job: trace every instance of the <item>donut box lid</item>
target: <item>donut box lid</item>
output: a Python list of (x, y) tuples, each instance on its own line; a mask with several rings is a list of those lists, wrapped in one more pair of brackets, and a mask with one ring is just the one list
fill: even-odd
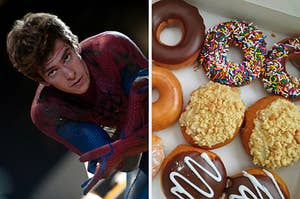
[(194, 5), (198, 5), (198, 8), (203, 9), (210, 12), (216, 13), (219, 15), (223, 16), (242, 20), (251, 21), (270, 30), (280, 33), (282, 33), (290, 35), (294, 35), (300, 32), (300, 0), (288, 0), (284, 1), (280, 0), (267, 0), (263, 1), (255, 0), (228, 0), (224, 1), (214, 0), (185, 0)]

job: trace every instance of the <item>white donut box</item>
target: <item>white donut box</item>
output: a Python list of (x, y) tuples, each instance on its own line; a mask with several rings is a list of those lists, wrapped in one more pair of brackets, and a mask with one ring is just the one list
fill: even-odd
[[(294, 0), (285, 1), (275, 0), (267, 0), (263, 1), (255, 0), (184, 0), (197, 7), (204, 20), (206, 31), (219, 23), (234, 19), (243, 20), (254, 23), (266, 36), (267, 50), (271, 48), (274, 43), (300, 32), (300, 0)], [(243, 148), (240, 139), (238, 135), (232, 142), (227, 145), (212, 151), (218, 154), (223, 161), (227, 170), (229, 176), (240, 172), (244, 169), (255, 166), (251, 161)], [(192, 65), (178, 70), (172, 70), (180, 82), (183, 90), (184, 107), (188, 101), (190, 93), (201, 85), (206, 84), (209, 80), (202, 69), (195, 71)], [(291, 166), (278, 169), (276, 171), (286, 183), (289, 189), (292, 199), (300, 199), (300, 160), (297, 163)], [(169, 154), (178, 144), (187, 144), (180, 131), (178, 121), (175, 124), (162, 131), (152, 132), (162, 138), (165, 154)], [(241, 92), (241, 96), (247, 107), (262, 97), (269, 95), (264, 88), (261, 80), (256, 80), (246, 86), (240, 87)], [(174, 45), (180, 37), (181, 32), (176, 29), (168, 28), (168, 30), (161, 33), (161, 41)], [(160, 171), (152, 180), (152, 185), (150, 188), (150, 198), (165, 198), (161, 188), (160, 179)], [(289, 61), (287, 64), (287, 70), (300, 79), (300, 70), (295, 68)], [(234, 61), (235, 57), (242, 57), (238, 50), (233, 49), (229, 55)], [(152, 101), (158, 97), (158, 92), (152, 91)], [(300, 102), (294, 102), (299, 105)]]

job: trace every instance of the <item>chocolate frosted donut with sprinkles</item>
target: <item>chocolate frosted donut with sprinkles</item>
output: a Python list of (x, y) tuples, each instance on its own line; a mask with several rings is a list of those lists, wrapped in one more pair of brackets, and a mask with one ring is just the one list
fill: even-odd
[[(235, 20), (222, 23), (208, 30), (199, 59), (199, 60), (207, 74), (208, 78), (214, 81), (231, 86), (241, 86), (249, 84), (250, 82), (259, 77), (263, 66), (266, 53), (266, 46), (265, 37), (262, 32), (256, 28), (253, 24), (242, 21)], [(227, 56), (230, 46), (240, 47), (243, 54), (243, 60), (239, 64), (229, 60)]]
[(199, 148), (193, 147), (186, 145), (179, 145), (165, 158), (162, 167), (161, 183), (165, 195), (167, 199), (182, 198), (187, 198), (191, 199), (194, 198), (217, 199), (221, 198), (226, 184), (227, 173), (223, 163), (219, 156), (213, 152), (204, 150)]
[(265, 62), (264, 70), (263, 75), (263, 80), (264, 86), (267, 92), (293, 99), (299, 99), (300, 95), (300, 80), (296, 77), (286, 71), (286, 63), (288, 59), (292, 56), (300, 57), (300, 36), (295, 38), (290, 38), (278, 43), (274, 44), (274, 45), (269, 53)]

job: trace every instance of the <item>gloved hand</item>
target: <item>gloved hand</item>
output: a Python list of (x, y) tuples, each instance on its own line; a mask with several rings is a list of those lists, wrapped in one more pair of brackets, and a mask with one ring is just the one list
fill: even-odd
[(134, 132), (132, 136), (127, 137), (124, 139), (120, 139), (110, 144), (108, 144), (88, 152), (84, 154), (79, 158), (81, 162), (89, 161), (97, 159), (98, 162), (94, 176), (87, 182), (83, 184), (84, 190), (84, 195), (100, 180), (107, 177), (111, 174), (116, 170), (120, 170), (123, 165), (122, 162), (124, 157), (139, 154), (143, 152), (148, 150), (147, 136), (148, 134), (148, 128), (149, 127), (145, 126), (140, 129)]
[(135, 80), (133, 82), (132, 88), (134, 88), (138, 93), (147, 92), (148, 92), (148, 88), (149, 82), (148, 83), (149, 78), (148, 69), (143, 69), (139, 71), (137, 76)]

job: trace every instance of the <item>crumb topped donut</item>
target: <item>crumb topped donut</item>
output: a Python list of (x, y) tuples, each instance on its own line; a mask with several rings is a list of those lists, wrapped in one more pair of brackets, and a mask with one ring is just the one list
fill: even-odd
[(207, 85), (200, 86), (197, 90), (193, 91), (191, 95), (190, 100), (181, 115), (179, 121), (181, 128), (181, 130), (185, 138), (190, 144), (206, 149), (211, 149), (220, 147), (230, 142), (238, 133), (243, 121), (245, 108), (245, 104), (240, 97), (240, 90), (237, 88), (224, 85), (210, 81)]
[(294, 56), (294, 60), (299, 64), (300, 52), (300, 37), (295, 38), (290, 38), (276, 44), (275, 43), (268, 55), (265, 63), (263, 79), (264, 86), (267, 92), (293, 99), (299, 99), (300, 95), (300, 79), (288, 73), (286, 69), (286, 63), (288, 59)]
[(268, 168), (274, 169), (290, 165), (299, 160), (300, 156), (300, 107), (295, 105), (295, 104), (284, 98), (279, 96), (268, 96), (259, 100), (248, 108), (245, 114), (245, 125), (241, 133), (242, 142), (246, 151), (252, 158), (254, 164)]
[(166, 157), (163, 163), (162, 168), (161, 183), (163, 191), (167, 199), (182, 198), (201, 198), (218, 199), (222, 196), (224, 188), (225, 188), (227, 175), (226, 170), (222, 161), (218, 155), (212, 152), (197, 148), (185, 145), (179, 145)]
[(257, 199), (265, 198), (274, 199), (290, 199), (290, 194), (286, 184), (275, 172), (272, 172), (265, 169), (255, 168), (250, 168), (240, 173), (235, 175), (229, 178), (226, 189), (226, 195), (225, 199), (248, 199), (249, 197)]
[[(266, 46), (265, 37), (261, 31), (256, 28), (252, 23), (234, 20), (218, 24), (218, 25), (208, 30), (203, 46), (201, 55), (200, 56), (200, 62), (203, 66), (209, 78), (214, 81), (231, 86), (242, 86), (250, 83), (255, 79), (260, 77), (261, 70), (263, 66), (266, 53)], [(239, 64), (229, 60), (227, 56), (230, 46), (235, 46), (240, 47), (243, 53), (243, 58), (242, 63)]]
[[(161, 67), (165, 67), (171, 69), (176, 69), (193, 64), (196, 60), (200, 52), (203, 42), (205, 32), (205, 28), (202, 17), (199, 13), (198, 9), (182, 0), (160, 0), (152, 5), (152, 56), (154, 64)], [(167, 27), (173, 25), (178, 26), (182, 32), (182, 37), (178, 44), (174, 46), (166, 45), (160, 41), (160, 34), (163, 29)]]

